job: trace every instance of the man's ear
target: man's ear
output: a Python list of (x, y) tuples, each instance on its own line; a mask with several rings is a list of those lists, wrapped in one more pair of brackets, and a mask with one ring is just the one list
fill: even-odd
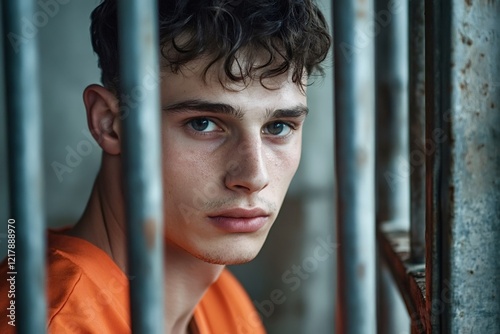
[(121, 151), (121, 123), (119, 109), (119, 104), (118, 100), (114, 94), (106, 88), (99, 85), (94, 84), (87, 87), (83, 94), (83, 98), (86, 109), (88, 125), (91, 132), (94, 138), (104, 151), (112, 155), (118, 155)]

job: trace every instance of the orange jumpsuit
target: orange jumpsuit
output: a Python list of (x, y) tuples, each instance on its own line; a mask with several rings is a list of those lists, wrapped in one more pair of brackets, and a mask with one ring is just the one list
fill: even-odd
[[(48, 284), (48, 333), (97, 333), (102, 334), (113, 333), (122, 334), (131, 332), (129, 308), (129, 284), (126, 276), (105, 252), (84, 240), (50, 232), (49, 239), (47, 276)], [(224, 270), (218, 280), (211, 286), (195, 309), (194, 318), (200, 334), (260, 334), (265, 333), (261, 320), (243, 288), (228, 270)], [(9, 286), (7, 279), (7, 264), (4, 260), (0, 266), (0, 333), (15, 333), (15, 327), (8, 324), (7, 310), (10, 301), (7, 297)], [(23, 320), (16, 317), (16, 324)]]

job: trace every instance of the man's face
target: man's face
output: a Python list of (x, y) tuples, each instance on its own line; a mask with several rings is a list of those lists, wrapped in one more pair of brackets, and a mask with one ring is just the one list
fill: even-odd
[(301, 148), (302, 125), (306, 115), (306, 97), (296, 84), (291, 81), (287, 74), (264, 82), (271, 90), (264, 88), (257, 79), (245, 87), (234, 84), (223, 87), (216, 76), (210, 71), (206, 81), (201, 78), (204, 64), (201, 60), (191, 64), (181, 73), (166, 73), (162, 82), (162, 136), (166, 242), (208, 262), (223, 264), (243, 263), (253, 259), (261, 248), (279, 210), (291, 180), (299, 164)]

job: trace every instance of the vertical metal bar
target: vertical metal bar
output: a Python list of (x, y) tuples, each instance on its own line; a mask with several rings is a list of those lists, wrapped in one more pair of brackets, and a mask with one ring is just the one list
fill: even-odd
[(164, 322), (163, 301), (163, 239), (162, 192), (159, 87), (144, 84), (146, 78), (152, 73), (159, 78), (159, 51), (157, 2), (153, 0), (125, 0), (118, 3), (121, 80), (121, 93), (132, 97), (135, 103), (122, 104), (124, 139), (124, 154), (129, 260), (129, 267), (131, 279), (131, 297), (132, 329), (134, 333), (163, 333)]
[[(440, 182), (441, 178), (440, 171), (443, 137), (436, 137), (435, 148), (431, 154), (427, 154), (426, 162), (425, 187), (426, 198), (425, 203), (425, 231), (426, 247), (425, 251), (426, 273), (426, 298), (427, 312), (430, 316), (428, 333), (441, 334), (441, 319), (442, 305), (440, 301), (440, 296), (442, 276), (442, 254), (441, 243), (442, 227), (440, 221), (440, 208), (438, 204), (441, 193)], [(425, 90), (425, 132), (426, 140), (432, 140), (431, 134), (435, 131), (442, 131), (442, 121), (439, 112), (442, 108), (441, 103), (442, 79), (441, 64), (447, 52), (446, 45), (440, 45), (440, 34), (445, 30), (449, 29), (449, 20), (445, 17), (441, 23), (441, 1), (425, 0)]]
[(410, 213), (410, 261), (414, 263), (424, 263), (425, 255), (425, 168), (426, 154), (431, 152), (435, 148), (435, 143), (425, 139), (425, 27), (424, 0), (411, 0), (409, 3), (409, 45), (410, 50), (409, 57), (409, 105), (410, 153), (411, 170), (410, 179), (410, 192), (411, 196)]
[(442, 287), (449, 292), (440, 296), (443, 304), (442, 329), (443, 333), (500, 333), (500, 287), (498, 283), (500, 279), (499, 243), (500, 237), (500, 46), (500, 1), (466, 1), (448, 0), (442, 2), (440, 26), (447, 25), (440, 35), (439, 45), (442, 53), (448, 56), (441, 58), (441, 109), (434, 111), (440, 115), (446, 138), (440, 158), (440, 168), (442, 193), (439, 200), (443, 230), (441, 236), (443, 247), (442, 252), (443, 276)]
[(25, 24), (26, 18), (32, 18), (35, 12), (35, 2), (30, 0), (4, 1), (3, 14), (6, 70), (7, 106), (9, 145), (9, 164), (12, 220), (9, 220), (8, 238), (16, 243), (10, 243), (8, 256), (15, 255), (15, 263), (9, 266), (9, 277), (13, 277), (16, 285), (16, 326), (19, 333), (46, 333), (45, 284), (45, 255), (46, 245), (45, 222), (42, 197), (43, 189), (41, 130), (41, 109), (39, 83), (37, 32)]
[(338, 282), (337, 319), (338, 333), (353, 333), (360, 334), (376, 332), (375, 237), (374, 163), (375, 140), (374, 127), (374, 73), (373, 20), (373, 2), (360, 0), (344, 0), (333, 2), (334, 42), (334, 51), (336, 130), (336, 169), (338, 189), (338, 241), (340, 246), (338, 256)]
[(406, 1), (382, 0), (375, 0), (375, 32), (377, 32), (375, 49), (376, 107), (376, 204), (377, 222), (382, 223), (390, 223), (404, 229), (409, 227), (409, 176), (411, 168), (408, 158), (408, 39), (407, 33), (408, 29), (407, 19), (408, 7)]
[[(408, 151), (408, 33), (407, 19), (408, 6), (406, 1), (375, 0), (375, 21), (377, 34), (375, 47), (376, 111), (376, 208), (377, 225), (392, 229), (409, 230), (409, 176), (411, 172)], [(378, 298), (378, 333), (398, 334), (408, 329), (410, 325), (408, 313), (384, 259), (380, 259), (377, 266)]]
[(377, 265), (378, 300), (377, 307), (378, 333), (389, 334), (398, 334), (405, 333), (410, 326), (410, 319), (407, 308), (400, 291), (394, 280), (393, 274), (391, 272), (388, 265), (385, 260), (380, 260)]

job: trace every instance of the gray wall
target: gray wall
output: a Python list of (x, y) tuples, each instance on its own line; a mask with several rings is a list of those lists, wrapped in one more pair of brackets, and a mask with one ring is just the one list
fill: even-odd
[[(46, 194), (45, 205), (48, 222), (51, 226), (71, 224), (79, 216), (86, 202), (100, 159), (100, 151), (95, 143), (91, 144), (92, 152), (79, 161), (72, 159), (70, 171), (58, 177), (52, 165), (57, 162), (67, 166), (66, 158), (69, 150), (85, 149), (83, 142), (89, 140), (83, 133), (87, 131), (86, 118), (81, 96), (84, 88), (90, 83), (97, 82), (100, 76), (96, 64), (97, 60), (91, 49), (89, 33), (89, 14), (99, 0), (83, 1), (74, 0), (59, 6), (58, 10), (50, 13), (48, 23), (39, 27), (37, 36), (40, 42), (41, 76), (41, 86), (43, 110), (44, 169)], [(4, 199), (6, 195), (6, 167), (3, 163), (0, 171), (1, 191), (0, 217), (4, 222), (8, 213)], [(5, 138), (0, 136), (1, 144), (2, 161), (6, 161), (5, 150)], [(2, 122), (0, 126), (5, 127), (5, 108), (2, 108)], [(3, 137), (6, 131), (0, 128)], [(45, 12), (42, 7), (36, 9)]]
[[(333, 333), (334, 269), (336, 249), (327, 246), (330, 240), (334, 242), (333, 157), (333, 91), (330, 59), (326, 64), (329, 68), (327, 76), (308, 89), (308, 99), (311, 112), (305, 124), (303, 155), (301, 164), (277, 221), (261, 253), (256, 260), (248, 264), (231, 268), (240, 279), (257, 305), (270, 333)], [(86, 85), (99, 81), (99, 71), (91, 48), (88, 30), (90, 13), (99, 0), (73, 1), (63, 5), (49, 15), (49, 21), (38, 30), (41, 46), (41, 82), (43, 102), (44, 160), (46, 213), (49, 226), (58, 226), (71, 224), (77, 220), (84, 209), (100, 160), (100, 150), (95, 142), (90, 139), (81, 95)], [(0, 160), (5, 163), (0, 164), (0, 221), (6, 222), (8, 218), (8, 196), (7, 187), (4, 92), (2, 80), (0, 90)], [(1, 255), (5, 254), (5, 223), (0, 232)], [(68, 171), (57, 174), (54, 165), (69, 167)], [(322, 6), (330, 17), (329, 1), (322, 0)], [(321, 254), (328, 257), (317, 257), (317, 247), (322, 247)], [(79, 151), (87, 154), (76, 157), (73, 152)], [(276, 298), (275, 293), (281, 293), (280, 298)]]

